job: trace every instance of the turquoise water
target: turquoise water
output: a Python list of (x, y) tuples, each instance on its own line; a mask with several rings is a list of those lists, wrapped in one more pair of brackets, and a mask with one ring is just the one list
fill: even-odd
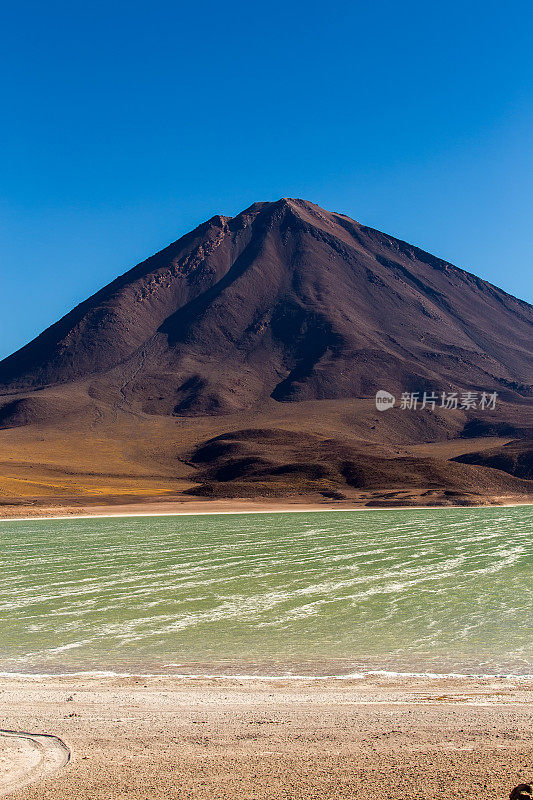
[(533, 507), (461, 509), (181, 516), (0, 522), (0, 672), (57, 672), (103, 670), (124, 672), (344, 674), (381, 669), (405, 672), (533, 673)]

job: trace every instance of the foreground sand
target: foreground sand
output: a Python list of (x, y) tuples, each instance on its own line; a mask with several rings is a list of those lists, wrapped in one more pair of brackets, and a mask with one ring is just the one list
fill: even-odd
[[(367, 678), (363, 680), (269, 681), (264, 680), (82, 677), (32, 679), (0, 678), (1, 727), (60, 735), (72, 750), (72, 761), (55, 774), (9, 796), (23, 800), (113, 800), (118, 797), (133, 800), (230, 800), (296, 798), (340, 798), (408, 800), (438, 798), (488, 799), (508, 797), (511, 786), (533, 778), (533, 682), (501, 680)], [(0, 767), (13, 772), (13, 742), (0, 739)], [(19, 771), (24, 768), (24, 753), (17, 763)]]

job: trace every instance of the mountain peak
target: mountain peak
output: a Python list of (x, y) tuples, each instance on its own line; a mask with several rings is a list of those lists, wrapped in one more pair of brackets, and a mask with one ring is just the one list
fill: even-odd
[(527, 389), (529, 358), (526, 347), (532, 319), (530, 307), (479, 279), (412, 246), (299, 198), (254, 203), (235, 217), (217, 215), (96, 293), (25, 347), (0, 363), (0, 390), (9, 394), (72, 382), (89, 388), (91, 395), (115, 397), (132, 408), (153, 414), (213, 414), (255, 407), (267, 402), (367, 397), (383, 388), (393, 393), (441, 389), (460, 384), (462, 388), (499, 389), (519, 398)]

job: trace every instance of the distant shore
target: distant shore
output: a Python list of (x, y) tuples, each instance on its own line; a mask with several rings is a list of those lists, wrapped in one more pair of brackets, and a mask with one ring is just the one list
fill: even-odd
[(68, 746), (73, 758), (66, 765), (43, 762), (40, 774), (35, 771), (35, 755), (25, 739), (0, 738), (0, 796), (11, 789), (35, 783), (17, 796), (42, 800), (108, 800), (112, 796), (140, 800), (163, 797), (228, 800), (290, 798), (341, 798), (345, 800), (373, 800), (377, 797), (411, 800), (415, 797), (438, 797), (486, 800), (508, 797), (512, 786), (531, 781), (533, 757), (533, 682), (505, 680), (497, 678), (471, 680), (374, 677), (357, 680), (290, 681), (191, 679), (164, 677), (123, 677), (83, 676), (26, 678), (0, 677), (3, 725), (13, 730), (53, 735)]
[(406, 511), (451, 508), (478, 508), (526, 506), (533, 505), (533, 501), (517, 501), (509, 502), (509, 498), (491, 498), (486, 503), (462, 505), (458, 503), (425, 505), (421, 504), (378, 504), (338, 502), (310, 502), (303, 500), (257, 500), (231, 499), (199, 501), (195, 500), (142, 502), (129, 504), (73, 506), (0, 506), (0, 520), (11, 520), (16, 521), (47, 519), (133, 517), (205, 515), (215, 514), (282, 513), (337, 511), (400, 510)]

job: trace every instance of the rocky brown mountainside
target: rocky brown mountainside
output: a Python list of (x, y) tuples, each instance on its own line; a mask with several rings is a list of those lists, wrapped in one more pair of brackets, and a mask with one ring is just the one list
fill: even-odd
[[(520, 492), (530, 483), (529, 456), (523, 452), (532, 379), (533, 307), (477, 277), (400, 240), (302, 200), (284, 199), (275, 203), (256, 203), (234, 218), (216, 216), (104, 287), (20, 350), (0, 363), (0, 429), (62, 430), (66, 436), (100, 428), (105, 439), (125, 415), (140, 425), (172, 425), (188, 432), (182, 444), (174, 443), (182, 467), (188, 463), (189, 480), (207, 494), (299, 489), (342, 493), (348, 489), (401, 487), (401, 468), (378, 460), (399, 455), (397, 447), (474, 437), (477, 450), (453, 453), (457, 460), (416, 466), (415, 454), (403, 466), (419, 489), (434, 482), (441, 491), (459, 492), (465, 475), (484, 476), (485, 482), (516, 481), (501, 491)], [(390, 411), (376, 415), (369, 401), (380, 388), (393, 393), (465, 390), (498, 392), (499, 406), (494, 414), (439, 410), (429, 420), (427, 411)], [(278, 420), (290, 403), (293, 435), (320, 435), (321, 431), (303, 431), (310, 413), (320, 418), (330, 445), (308, 438), (295, 444), (289, 457)], [(254, 452), (236, 465), (219, 449), (210, 461), (198, 455), (211, 439), (241, 430), (239, 441), (224, 441), (227, 446)], [(372, 479), (353, 478), (356, 453), (369, 444), (385, 450), (361, 456)], [(518, 457), (499, 456), (495, 450), (520, 441)], [(489, 437), (492, 450), (487, 468), (478, 440)], [(266, 450), (271, 464), (260, 466)], [(162, 451), (158, 463), (170, 464)], [(159, 446), (168, 450), (166, 433)], [(297, 451), (306, 452), (304, 465)]]
[(525, 396), (530, 388), (532, 307), (477, 277), (401, 241), (299, 199), (255, 204), (234, 218), (215, 217), (114, 281), (75, 309), (25, 347), (0, 363), (0, 385), (5, 392), (89, 379), (99, 388), (123, 393), (127, 402), (151, 414), (218, 413), (249, 408), (268, 397), (283, 401), (372, 396), (379, 387), (396, 392), (456, 386), (503, 391), (508, 396)]

